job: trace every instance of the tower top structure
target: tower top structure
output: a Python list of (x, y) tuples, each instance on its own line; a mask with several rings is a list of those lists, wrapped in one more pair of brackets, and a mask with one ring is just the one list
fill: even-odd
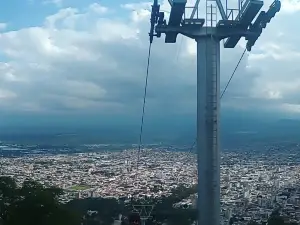
[[(192, 8), (192, 12), (190, 17), (186, 17), (186, 8), (187, 0), (168, 0), (171, 6), (171, 10), (168, 23), (166, 20), (164, 13), (160, 11), (160, 5), (158, 4), (158, 0), (154, 0), (152, 7), (151, 17), (150, 22), (151, 26), (149, 34), (150, 38), (150, 43), (152, 43), (154, 37), (160, 37), (163, 32), (165, 35), (165, 43), (175, 43), (178, 33), (195, 39), (201, 35), (209, 33), (214, 35), (221, 39), (227, 39), (224, 43), (224, 48), (234, 48), (240, 39), (244, 36), (247, 41), (247, 50), (250, 51), (263, 30), (275, 15), (276, 13), (280, 11), (281, 5), (280, 0), (274, 0), (267, 11), (260, 11), (264, 4), (262, 0), (238, 0), (238, 8), (232, 9), (227, 7), (227, 0), (225, 10), (220, 0), (205, 0), (208, 1), (215, 2), (218, 8), (221, 18), (216, 24), (215, 29), (211, 29), (207, 30), (208, 25), (204, 26), (207, 19), (199, 17), (198, 10), (200, 0), (197, 0), (195, 4)], [(234, 12), (238, 13), (234, 19)], [(257, 17), (256, 20), (252, 22)]]

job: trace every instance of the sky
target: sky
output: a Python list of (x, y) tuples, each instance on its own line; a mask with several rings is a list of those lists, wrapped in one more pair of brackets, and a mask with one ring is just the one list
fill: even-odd
[[(151, 2), (136, 0), (104, 0), (100, 1), (86, 0), (12, 0), (0, 2), (0, 125), (13, 122), (20, 123), (25, 120), (29, 123), (44, 121), (86, 121), (95, 119), (118, 122), (122, 120), (140, 121), (144, 83), (146, 72), (150, 10)], [(290, 0), (282, 0), (282, 9), (265, 29), (250, 53), (246, 53), (222, 101), (222, 112), (234, 112), (240, 115), (258, 115), (266, 118), (270, 116), (300, 118), (300, 47), (298, 38), (300, 34), (297, 23), (300, 19), (300, 1)], [(194, 115), (196, 111), (196, 41), (178, 35), (177, 44), (164, 44), (164, 37), (154, 40), (151, 55), (146, 113), (146, 119), (186, 115)], [(245, 48), (245, 41), (241, 40), (235, 49), (224, 49), (221, 44), (221, 91), (224, 87)], [(165, 0), (160, 2), (162, 9), (168, 12), (171, 8)], [(264, 8), (267, 9), (272, 1), (266, 0)], [(189, 1), (190, 6), (194, 3)]]

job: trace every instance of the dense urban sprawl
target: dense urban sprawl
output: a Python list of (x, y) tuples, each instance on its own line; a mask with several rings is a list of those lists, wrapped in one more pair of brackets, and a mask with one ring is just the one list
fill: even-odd
[[(197, 178), (196, 157), (195, 153), (165, 150), (160, 148), (152, 149), (142, 149), (140, 156), (140, 160), (137, 165), (137, 151), (132, 149), (120, 151), (100, 151), (84, 153), (62, 154), (31, 154), (18, 157), (4, 157), (0, 158), (1, 175), (12, 176), (21, 184), (27, 178), (33, 179), (47, 186), (58, 186), (67, 191), (61, 200), (65, 202), (74, 198), (97, 197), (123, 197), (127, 198), (148, 196), (153, 197), (170, 194), (172, 189), (181, 184), (188, 186), (193, 186), (197, 184)], [(298, 145), (293, 145), (288, 149), (282, 150), (280, 146), (266, 146), (266, 150), (258, 152), (249, 150), (229, 151), (223, 152), (221, 158), (221, 186), (222, 224), (228, 224), (228, 220), (234, 216), (239, 221), (234, 224), (246, 224), (248, 220), (265, 221), (276, 207), (283, 207), (283, 215), (288, 215), (289, 220), (300, 221), (300, 189), (298, 193), (300, 170)], [(195, 207), (196, 201), (196, 194), (178, 203), (177, 207)], [(2, 149), (9, 147), (2, 145)]]

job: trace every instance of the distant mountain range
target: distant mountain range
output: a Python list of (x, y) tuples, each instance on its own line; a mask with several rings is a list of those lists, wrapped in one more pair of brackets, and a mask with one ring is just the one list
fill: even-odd
[[(98, 120), (98, 122), (86, 124), (63, 124), (59, 125), (49, 124), (47, 125), (43, 124), (37, 125), (31, 124), (8, 126), (0, 126), (0, 140), (4, 140), (12, 142), (23, 142), (35, 144), (39, 143), (72, 144), (105, 143), (138, 143), (140, 127), (139, 122), (130, 123), (130, 121), (110, 124), (106, 123), (101, 124)], [(292, 141), (300, 141), (300, 120), (282, 119), (281, 120), (271, 119), (243, 117), (244, 115), (223, 116), (221, 123), (221, 138), (223, 147), (232, 147), (257, 142)], [(160, 119), (145, 122), (143, 139), (143, 143), (159, 143), (178, 144), (189, 145), (196, 139), (196, 126), (194, 117), (176, 117), (178, 118)]]

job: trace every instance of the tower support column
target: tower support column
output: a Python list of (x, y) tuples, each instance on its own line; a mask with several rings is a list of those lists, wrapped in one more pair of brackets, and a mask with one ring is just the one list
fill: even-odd
[(197, 46), (197, 149), (198, 171), (198, 225), (220, 225), (220, 166), (219, 139), (219, 120), (220, 98), (220, 40), (209, 34), (196, 38)]

